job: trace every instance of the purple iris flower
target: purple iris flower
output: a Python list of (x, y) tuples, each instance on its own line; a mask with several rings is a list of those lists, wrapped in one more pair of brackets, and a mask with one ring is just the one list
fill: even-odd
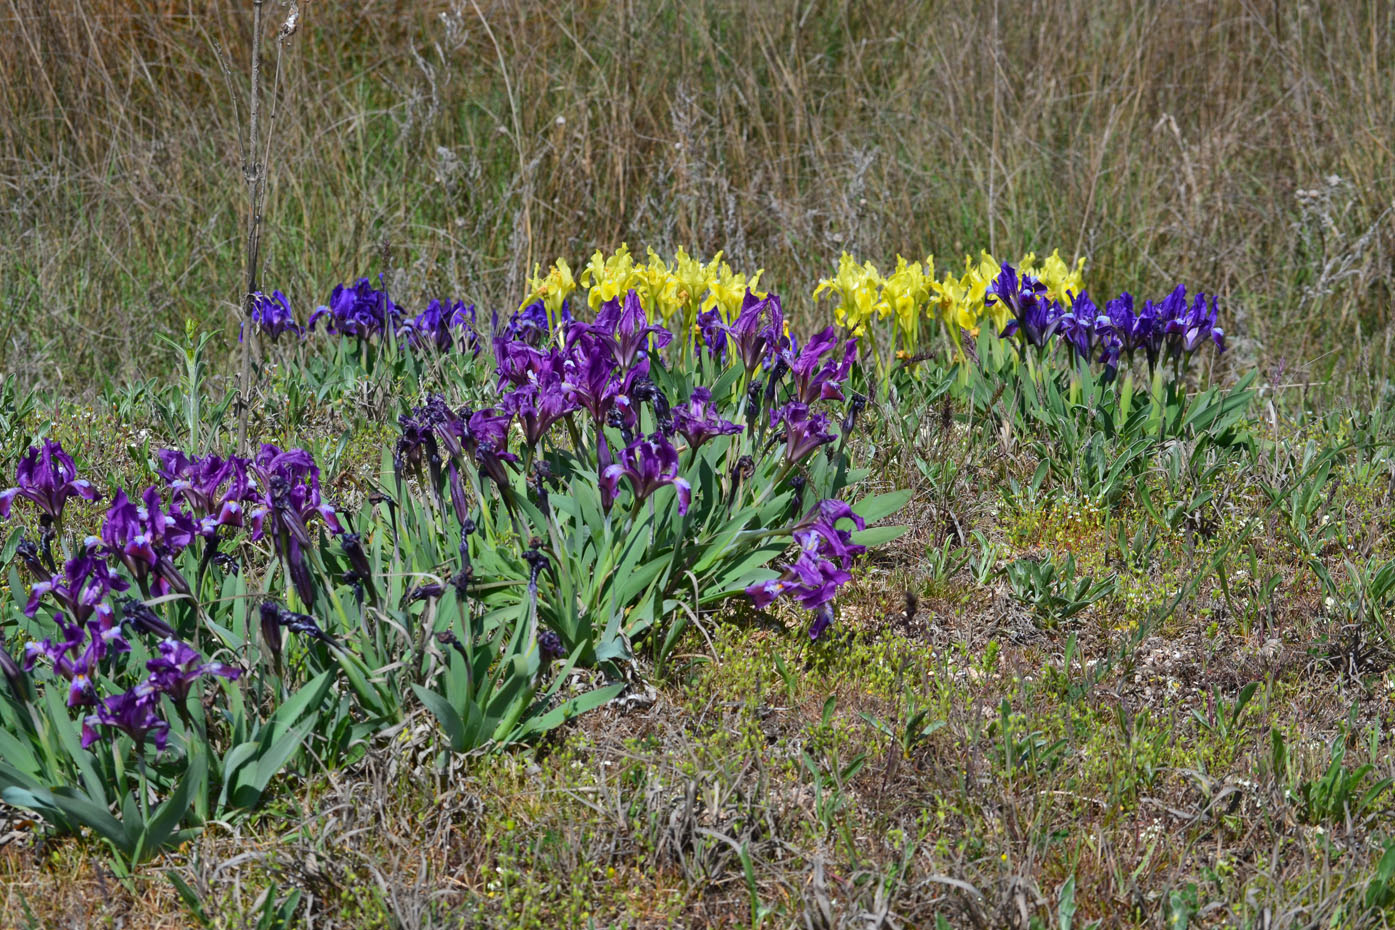
[(112, 573), (108, 564), (99, 553), (98, 540), (90, 538), (83, 553), (65, 562), (63, 573), (33, 584), (24, 611), (27, 616), (34, 617), (44, 596), (51, 597), (58, 607), (80, 624), (85, 623), (96, 613), (111, 614), (112, 608), (105, 602), (109, 593), (129, 590), (129, 584), (118, 575)]
[(671, 342), (674, 335), (662, 326), (649, 324), (638, 294), (630, 289), (622, 300), (618, 297), (604, 303), (592, 324), (576, 324), (568, 332), (568, 342), (575, 342), (575, 334), (583, 330), (594, 334), (607, 341), (620, 368), (628, 369), (640, 353), (649, 351), (652, 335), (654, 349), (661, 349)]
[[(290, 332), (300, 336), (305, 332), (297, 323), (285, 295), (277, 289), (271, 296), (258, 291), (252, 295), (250, 318), (257, 325), (260, 332), (268, 337), (274, 342), (284, 333)], [(242, 342), (244, 327), (240, 327), (238, 342)]]
[(479, 351), (478, 337), (475, 331), (476, 313), (473, 305), (468, 306), (462, 301), (442, 301), (433, 299), (420, 314), (402, 321), (397, 333), (399, 340), (405, 341), (414, 348), (430, 346), (441, 352), (449, 351), (455, 346), (457, 338), (475, 354)]
[(619, 480), (623, 477), (629, 479), (636, 503), (645, 500), (660, 487), (670, 485), (676, 488), (680, 515), (686, 514), (691, 499), (691, 487), (686, 480), (678, 476), (678, 456), (676, 450), (661, 436), (633, 442), (622, 451), (619, 462), (607, 465), (601, 472), (599, 481), (604, 505), (608, 509), (617, 496)]
[(314, 311), (307, 322), (307, 329), (313, 330), (320, 319), (327, 317), (327, 332), (352, 336), (362, 339), (394, 331), (402, 318), (402, 312), (393, 302), (385, 291), (374, 287), (368, 278), (361, 278), (353, 286), (337, 285), (333, 291), (328, 304)]
[(187, 699), (192, 684), (200, 678), (212, 675), (235, 681), (240, 675), (239, 670), (219, 662), (204, 663), (198, 653), (184, 642), (168, 637), (157, 645), (159, 654), (146, 662), (151, 684), (159, 691), (168, 694), (179, 704), (183, 704)]
[(179, 450), (165, 448), (157, 453), (159, 464), (157, 471), (171, 489), (173, 501), (183, 505), (197, 522), (199, 535), (212, 537), (220, 527), (243, 527), (245, 515), (242, 502), (249, 498), (250, 488), (247, 472), (250, 461), (234, 455), (224, 459), (214, 454), (193, 460)]
[[(851, 574), (833, 561), (823, 557), (817, 551), (802, 550), (797, 559), (777, 578), (749, 586), (745, 591), (758, 609), (763, 609), (782, 596), (788, 595), (793, 597), (808, 610), (820, 610), (833, 600), (839, 588), (851, 580)], [(810, 633), (815, 639), (827, 624), (823, 624)]]
[(539, 379), (546, 372), (560, 372), (569, 359), (554, 349), (545, 352), (524, 342), (506, 339), (502, 336), (496, 336), (494, 342), (496, 363), (497, 387), (502, 391), (506, 385), (520, 386)]
[[(852, 558), (865, 552), (865, 547), (852, 542), (850, 531), (838, 528), (837, 523), (842, 520), (850, 520), (858, 530), (866, 530), (865, 520), (854, 512), (849, 504), (839, 499), (826, 499), (820, 501), (793, 529), (792, 534), (795, 540), (806, 548), (816, 544), (820, 550), (831, 554), (846, 568), (850, 568)], [(813, 536), (819, 537), (819, 541), (815, 542)]]
[(1098, 341), (1096, 327), (1096, 321), (1100, 314), (1099, 309), (1086, 292), (1082, 292), (1073, 302), (1069, 308), (1063, 308), (1057, 319), (1057, 332), (1066, 344), (1073, 356), (1087, 363), (1094, 360)]
[(856, 339), (849, 339), (844, 343), (841, 360), (835, 357), (838, 343), (835, 328), (830, 326), (810, 339), (796, 355), (793, 346), (785, 353), (785, 359), (795, 385), (795, 399), (807, 405), (817, 400), (844, 400), (841, 385), (847, 378), (856, 359)]
[[(1118, 297), (1107, 302), (1104, 313), (1096, 319), (1096, 330), (1107, 340), (1105, 354), (1117, 359), (1121, 353), (1131, 359), (1141, 350), (1146, 356), (1150, 370), (1154, 367), (1162, 347), (1163, 327), (1158, 315), (1159, 306), (1147, 300), (1142, 309), (1135, 312), (1132, 294), (1125, 292)], [(1117, 350), (1112, 348), (1111, 344), (1117, 344)]]
[(852, 542), (851, 532), (837, 527), (838, 521), (849, 520), (859, 529), (865, 529), (865, 521), (855, 513), (847, 503), (835, 498), (819, 502), (794, 528), (793, 536), (800, 549), (799, 555), (778, 578), (748, 586), (746, 590), (757, 608), (763, 609), (783, 595), (791, 595), (805, 608), (815, 612), (815, 619), (809, 630), (811, 639), (817, 639), (832, 622), (831, 602), (841, 586), (851, 580), (852, 558), (865, 552), (865, 547)]
[(533, 382), (522, 385), (502, 398), (500, 405), (501, 410), (518, 418), (529, 446), (536, 446), (547, 433), (552, 425), (580, 407), (564, 388), (560, 372), (548, 369)]
[(712, 309), (698, 313), (696, 320), (695, 348), (705, 348), (714, 361), (725, 361), (728, 339), (725, 322), (719, 309), (715, 305)]
[(256, 503), (249, 516), (254, 541), (270, 535), (275, 550), (305, 603), (313, 603), (314, 587), (304, 560), (304, 550), (312, 545), (308, 525), (317, 514), (331, 534), (337, 535), (343, 532), (333, 507), (321, 499), (318, 469), (309, 453), (302, 449), (282, 450), (274, 445), (263, 444), (250, 468)]
[(539, 346), (546, 342), (550, 333), (550, 326), (544, 303), (540, 300), (526, 306), (513, 314), (500, 334), (507, 341), (522, 342), (534, 347)]
[(748, 375), (767, 360), (771, 355), (779, 352), (789, 344), (784, 332), (784, 323), (779, 296), (772, 294), (764, 298), (758, 298), (748, 289), (744, 299), (742, 308), (736, 320), (729, 326), (724, 328), (745, 370)]
[(1164, 303), (1169, 315), (1164, 317), (1163, 330), (1169, 355), (1173, 357), (1189, 357), (1207, 341), (1213, 342), (1221, 352), (1225, 352), (1224, 333), (1217, 325), (1217, 301), (1213, 295), (1208, 306), (1205, 294), (1199, 292), (1188, 309), (1185, 304), (1185, 288), (1180, 285)]
[(457, 421), (461, 426), (458, 437), (461, 450), (472, 458), (481, 471), (501, 486), (507, 486), (509, 482), (504, 465), (519, 462), (517, 455), (507, 451), (507, 436), (513, 414), (506, 412), (501, 413), (492, 408), (484, 408), (471, 412), (461, 411)]
[(139, 584), (144, 584), (151, 575), (156, 576), (157, 594), (168, 594), (171, 590), (187, 593), (188, 585), (173, 564), (174, 557), (194, 540), (200, 529), (193, 519), (181, 511), (164, 512), (158, 490), (153, 486), (147, 488), (139, 505), (129, 500), (124, 491), (118, 491), (108, 511), (100, 535), (110, 554), (118, 557)]
[(741, 432), (743, 427), (720, 417), (712, 403), (710, 389), (704, 386), (694, 387), (689, 401), (673, 410), (674, 428), (687, 439), (689, 449), (696, 450), (712, 438), (722, 435), (733, 435)]
[(650, 367), (649, 358), (640, 358), (634, 366), (622, 375), (618, 375), (612, 350), (606, 342), (589, 333), (583, 333), (575, 345), (575, 354), (565, 364), (563, 386), (581, 407), (585, 408), (591, 415), (598, 428), (606, 424), (611, 410), (619, 406), (626, 422), (633, 425), (636, 415), (631, 394), (637, 383), (648, 378)]
[[(48, 659), (52, 664), (54, 672), (69, 683), (67, 707), (90, 706), (97, 702), (94, 677), (98, 663), (107, 653), (109, 645), (97, 639), (89, 639), (80, 623), (69, 623), (62, 613), (55, 613), (53, 619), (64, 636), (56, 643), (49, 637), (38, 643), (30, 642), (25, 647), (23, 670), (31, 672), (40, 657)], [(121, 639), (119, 651), (128, 651), (130, 647)]]
[(45, 439), (42, 449), (30, 446), (25, 457), (20, 460), (16, 472), (16, 486), (0, 492), (0, 519), (9, 519), (12, 503), (17, 496), (26, 498), (35, 504), (42, 514), (55, 522), (60, 522), (67, 499), (74, 496), (90, 501), (100, 500), (100, 496), (87, 480), (77, 478), (75, 464), (59, 442)]
[(143, 746), (147, 739), (152, 739), (157, 750), (164, 750), (170, 727), (156, 712), (160, 693), (151, 681), (146, 680), (126, 692), (103, 700), (96, 711), (83, 720), (81, 741), (82, 746), (87, 749), (100, 738), (98, 727), (105, 726), (119, 730), (132, 738), (139, 746)]
[(799, 462), (820, 446), (836, 439), (836, 435), (828, 430), (828, 417), (823, 412), (810, 414), (808, 405), (794, 400), (783, 407), (771, 412), (771, 428), (783, 427), (786, 445), (786, 460), (790, 465)]
[(1013, 315), (999, 335), (1004, 338), (1017, 334), (1023, 341), (1037, 349), (1042, 349), (1056, 331), (1060, 309), (1058, 305), (1047, 298), (1045, 285), (1031, 275), (1019, 275), (1011, 265), (1003, 262), (1000, 273), (985, 296), (985, 305), (1002, 302)]

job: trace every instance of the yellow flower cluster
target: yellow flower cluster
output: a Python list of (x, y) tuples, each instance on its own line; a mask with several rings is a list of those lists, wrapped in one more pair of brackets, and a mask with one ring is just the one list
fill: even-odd
[(559, 313), (563, 301), (579, 290), (585, 290), (588, 305), (595, 312), (605, 302), (635, 290), (646, 310), (671, 329), (692, 323), (697, 313), (719, 307), (724, 318), (731, 322), (739, 311), (747, 289), (756, 290), (763, 269), (750, 276), (732, 271), (719, 252), (706, 264), (693, 258), (680, 248), (670, 264), (651, 249), (647, 251), (647, 262), (637, 262), (623, 243), (616, 252), (608, 256), (598, 249), (576, 279), (565, 259), (558, 259), (545, 276), (535, 269), (524, 305), (541, 300), (552, 318)]
[[(828, 291), (839, 300), (833, 311), (837, 323), (857, 335), (864, 334), (870, 321), (892, 319), (899, 343), (905, 347), (919, 346), (924, 335), (922, 328), (940, 324), (957, 343), (960, 329), (976, 334), (985, 315), (999, 331), (1006, 323), (1007, 310), (1000, 302), (985, 308), (985, 292), (1001, 271), (1001, 263), (985, 250), (977, 261), (966, 256), (963, 275), (948, 274), (937, 280), (933, 256), (912, 263), (898, 255), (896, 269), (884, 276), (871, 261), (860, 264), (845, 252), (841, 257), (835, 277), (820, 280), (813, 294), (815, 298)], [(1034, 253), (1027, 253), (1016, 266), (1020, 273), (1029, 274), (1044, 282), (1051, 297), (1069, 305), (1083, 288), (1083, 257), (1071, 268), (1056, 251), (1040, 263)]]

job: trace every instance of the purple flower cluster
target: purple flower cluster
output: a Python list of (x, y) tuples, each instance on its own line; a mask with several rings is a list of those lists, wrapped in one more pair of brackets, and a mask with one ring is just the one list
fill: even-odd
[[(289, 332), (301, 337), (305, 332), (297, 323), (285, 295), (277, 289), (270, 296), (258, 291), (252, 295), (250, 315), (252, 322), (257, 325), (259, 332), (267, 336), (274, 342), (283, 334)], [(239, 329), (239, 343), (244, 337), (244, 328)]]
[(100, 500), (100, 496), (89, 482), (77, 477), (75, 464), (57, 441), (45, 440), (41, 448), (31, 446), (17, 465), (16, 486), (0, 492), (0, 519), (10, 518), (13, 501), (18, 497), (26, 498), (40, 510), (41, 520), (60, 523), (66, 502), (74, 496), (90, 501)]
[(108, 727), (121, 731), (142, 745), (150, 738), (158, 751), (165, 748), (170, 726), (158, 713), (161, 695), (167, 695), (182, 709), (195, 682), (206, 676), (215, 676), (234, 681), (240, 676), (239, 670), (219, 662), (203, 662), (201, 657), (193, 648), (173, 637), (158, 642), (158, 655), (146, 661), (147, 678), (128, 690), (101, 700), (88, 702), (97, 709), (83, 720), (81, 744), (87, 749), (100, 738), (99, 727)]
[(326, 319), (327, 332), (357, 337), (361, 339), (380, 336), (388, 332), (395, 332), (404, 315), (400, 308), (391, 300), (386, 291), (374, 287), (368, 278), (361, 278), (351, 286), (337, 285), (332, 292), (328, 304), (315, 309), (307, 322), (307, 328), (313, 331), (321, 318)]
[(397, 330), (397, 338), (414, 348), (429, 346), (440, 352), (449, 352), (458, 345), (476, 357), (480, 350), (480, 342), (476, 330), (476, 311), (474, 305), (467, 305), (461, 301), (446, 301), (432, 300), (425, 310), (415, 316), (404, 319)]
[[(520, 309), (503, 324), (495, 317), (493, 341), (498, 405), (484, 410), (452, 409), (441, 396), (432, 396), (399, 420), (401, 431), (394, 458), (396, 474), (430, 481), (440, 494), (448, 490), (463, 524), (472, 509), (461, 478), (469, 467), (506, 488), (507, 469), (520, 461), (507, 447), (508, 434), (516, 422), (525, 441), (519, 451), (532, 466), (528, 485), (546, 514), (544, 479), (545, 461), (536, 458), (543, 440), (558, 423), (566, 422), (572, 439), (588, 432), (602, 506), (609, 514), (626, 486), (631, 508), (639, 506), (663, 486), (674, 487), (680, 515), (692, 507), (692, 487), (680, 470), (680, 452), (694, 453), (718, 437), (740, 435), (750, 427), (767, 436), (760, 410), (768, 408), (769, 444), (781, 444), (786, 475), (819, 447), (836, 439), (835, 422), (815, 405), (846, 400), (843, 389), (857, 356), (855, 340), (841, 341), (831, 326), (800, 346), (787, 336), (779, 297), (747, 294), (736, 318), (728, 323), (716, 309), (698, 316), (695, 347), (722, 365), (732, 365), (745, 375), (747, 404), (744, 424), (724, 417), (708, 386), (698, 385), (673, 406), (660, 385), (670, 381), (660, 353), (673, 342), (673, 334), (649, 318), (639, 296), (632, 291), (603, 304), (592, 322), (575, 320), (565, 306), (553, 321), (540, 301)], [(841, 517), (832, 502), (822, 511), (834, 515), (800, 524), (797, 539), (804, 552), (780, 587), (753, 589), (751, 595), (764, 604), (788, 587), (827, 624), (827, 605), (837, 587), (849, 580), (850, 557), (861, 550), (832, 525)], [(747, 471), (732, 473), (733, 488)]]
[(1086, 292), (1076, 296), (1070, 306), (1047, 298), (1045, 286), (1030, 275), (1020, 275), (1006, 263), (985, 297), (986, 304), (1002, 303), (1012, 315), (999, 336), (1014, 337), (1043, 352), (1054, 335), (1059, 337), (1074, 357), (1086, 362), (1100, 361), (1111, 377), (1122, 357), (1130, 361), (1142, 353), (1151, 372), (1163, 358), (1182, 364), (1207, 342), (1213, 343), (1220, 352), (1225, 350), (1224, 332), (1217, 324), (1217, 298), (1198, 293), (1189, 304), (1185, 287), (1181, 285), (1160, 302), (1145, 301), (1141, 309), (1135, 309), (1135, 300), (1127, 291), (1099, 308)]
[(689, 482), (678, 476), (678, 455), (672, 445), (659, 433), (652, 438), (638, 440), (625, 447), (620, 456), (620, 462), (607, 465), (600, 472), (599, 483), (603, 505), (608, 512), (617, 495), (619, 482), (622, 477), (629, 480), (636, 505), (646, 499), (662, 486), (673, 486), (677, 492), (679, 514), (686, 514), (691, 501), (691, 488)]
[(844, 501), (823, 499), (794, 529), (793, 538), (800, 548), (798, 556), (778, 578), (748, 586), (746, 590), (757, 608), (764, 608), (782, 596), (789, 595), (817, 615), (810, 629), (810, 639), (817, 639), (832, 621), (831, 602), (839, 588), (851, 579), (852, 559), (866, 550), (852, 541), (850, 532), (837, 527), (839, 520), (849, 519), (860, 530), (865, 528), (865, 522)]

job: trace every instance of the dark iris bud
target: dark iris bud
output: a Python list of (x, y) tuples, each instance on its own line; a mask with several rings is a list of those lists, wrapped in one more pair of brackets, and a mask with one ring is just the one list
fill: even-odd
[(441, 644), (450, 646), (465, 659), (468, 664), (470, 658), (468, 653), (459, 639), (452, 631), (444, 631), (436, 634), (436, 640)]
[(451, 582), (457, 593), (458, 598), (462, 600), (466, 597), (469, 585), (473, 579), (473, 567), (467, 564), (458, 572), (452, 577)]
[(848, 410), (842, 423), (842, 431), (845, 437), (853, 431), (857, 418), (866, 405), (868, 399), (860, 393), (855, 393), (850, 400)]
[(635, 381), (631, 389), (630, 393), (633, 398), (639, 401), (644, 402), (652, 401), (653, 397), (657, 393), (657, 389), (651, 378), (645, 377)]
[(747, 392), (745, 411), (745, 415), (747, 419), (753, 421), (759, 417), (762, 386), (760, 382), (753, 380)]
[(26, 700), (27, 689), (25, 685), (25, 680), (21, 668), (11, 655), (0, 644), (0, 671), (4, 676), (10, 689), (18, 701), (22, 702)]
[(547, 461), (539, 459), (534, 465), (530, 483), (535, 492), (540, 510), (545, 517), (549, 515), (549, 501), (546, 481), (552, 477), (552, 473)]
[(796, 473), (790, 477), (789, 482), (790, 487), (794, 490), (793, 507), (796, 514), (801, 513), (803, 509), (802, 504), (803, 495), (807, 482), (803, 475)]
[(538, 643), (541, 656), (544, 662), (550, 662), (565, 657), (564, 645), (560, 637), (554, 630), (543, 630), (538, 635)]
[(764, 393), (765, 404), (768, 408), (773, 402), (779, 382), (789, 370), (789, 366), (783, 358), (778, 358), (771, 371)]
[(47, 566), (49, 573), (57, 575), (57, 569), (52, 553), (52, 545), (55, 533), (51, 520), (45, 515), (41, 515), (40, 524), (41, 528), (40, 537), (40, 552), (43, 565)]
[(467, 516), (461, 523), (461, 538), (463, 543), (466, 537), (476, 531), (476, 524), (474, 520)]
[(412, 587), (408, 592), (405, 598), (405, 603), (411, 603), (416, 601), (437, 598), (444, 592), (444, 585), (439, 583), (430, 583)]
[(176, 638), (175, 630), (166, 622), (157, 616), (149, 606), (135, 598), (124, 598), (120, 604), (124, 622), (129, 624), (138, 631), (161, 639)]
[(755, 471), (754, 461), (750, 455), (742, 455), (731, 470), (730, 481), (726, 497), (726, 505), (729, 512), (734, 502), (739, 486), (743, 481), (751, 477)]
[(550, 568), (550, 563), (546, 556), (539, 548), (541, 541), (535, 537), (530, 542), (530, 548), (523, 553), (523, 558), (530, 566), (529, 589), (530, 597), (535, 603), (537, 596), (537, 583), (539, 575), (545, 570)]
[(40, 559), (38, 545), (26, 538), (22, 538), (16, 549), (16, 554), (29, 571), (33, 574), (36, 579), (43, 579), (49, 576)]
[(666, 395), (656, 389), (652, 404), (659, 432), (668, 438), (675, 433), (675, 425), (671, 407)]
[(353, 573), (360, 581), (365, 580), (371, 576), (371, 570), (364, 550), (362, 546), (360, 535), (355, 533), (343, 533), (340, 537), (341, 548), (347, 558)]
[(734, 480), (738, 483), (743, 480), (750, 478), (754, 473), (755, 468), (753, 458), (749, 455), (743, 455), (737, 461), (732, 472)]
[(279, 617), (280, 607), (275, 601), (266, 600), (261, 603), (259, 610), (260, 631), (263, 639), (269, 646), (275, 662), (279, 665), (281, 650), (281, 642), (280, 621)]
[(336, 641), (321, 629), (312, 617), (307, 615), (293, 612), (284, 607), (278, 607), (277, 614), (277, 623), (292, 632), (324, 642), (332, 646), (337, 646)]

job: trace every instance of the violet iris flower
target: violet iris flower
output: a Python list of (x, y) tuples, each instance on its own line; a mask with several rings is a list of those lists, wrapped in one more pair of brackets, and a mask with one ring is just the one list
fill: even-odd
[(112, 573), (108, 564), (98, 551), (97, 540), (90, 538), (83, 553), (65, 562), (63, 573), (33, 584), (23, 612), (30, 617), (34, 617), (44, 596), (51, 597), (58, 607), (80, 624), (85, 623), (95, 614), (112, 614), (112, 608), (105, 602), (109, 593), (129, 590), (129, 584), (118, 575)]
[(549, 369), (540, 375), (535, 382), (522, 385), (502, 398), (500, 405), (501, 410), (518, 418), (528, 445), (535, 448), (552, 425), (579, 408), (579, 404), (569, 396), (557, 371)]
[(157, 750), (164, 750), (170, 727), (155, 711), (159, 700), (159, 692), (151, 680), (146, 680), (126, 692), (103, 700), (96, 711), (85, 719), (82, 726), (81, 745), (89, 749), (100, 737), (98, 727), (105, 726), (119, 730), (132, 738), (139, 746), (143, 746), (147, 739), (152, 739)]
[(242, 527), (245, 516), (243, 502), (251, 495), (247, 472), (250, 460), (234, 456), (224, 459), (214, 454), (193, 460), (179, 450), (165, 449), (156, 453), (160, 464), (157, 470), (172, 492), (172, 499), (187, 508), (191, 517), (197, 520), (198, 534), (210, 538), (222, 527)]
[(838, 528), (838, 521), (849, 520), (859, 529), (865, 529), (865, 521), (840, 499), (821, 500), (794, 528), (793, 537), (800, 547), (799, 557), (777, 578), (749, 586), (746, 591), (757, 608), (762, 609), (786, 593), (798, 600), (802, 606), (815, 612), (815, 620), (809, 631), (811, 639), (817, 639), (832, 621), (831, 602), (841, 586), (851, 580), (852, 558), (865, 552), (865, 547), (852, 542), (851, 532)]
[(76, 496), (89, 501), (99, 500), (100, 496), (88, 481), (77, 478), (75, 463), (58, 442), (45, 439), (42, 449), (32, 446), (18, 464), (16, 472), (16, 486), (0, 492), (0, 519), (9, 519), (12, 503), (16, 497), (23, 497), (33, 502), (43, 515), (56, 523), (61, 522), (62, 513), (69, 498)]
[[(271, 296), (258, 291), (252, 295), (250, 317), (261, 333), (267, 336), (274, 342), (283, 334), (289, 332), (300, 336), (305, 332), (297, 323), (285, 295), (277, 289)], [(242, 341), (245, 327), (240, 327), (238, 342)]]
[(786, 463), (791, 464), (799, 462), (820, 446), (836, 439), (836, 435), (828, 430), (828, 417), (822, 412), (811, 414), (807, 404), (795, 401), (771, 412), (771, 428), (783, 427), (786, 445), (785, 450)]
[(742, 308), (737, 318), (731, 325), (724, 328), (745, 370), (748, 375), (775, 353), (786, 347), (788, 342), (784, 332), (784, 323), (779, 296), (772, 294), (764, 298), (758, 298), (748, 289), (744, 299)]
[(384, 290), (375, 289), (368, 278), (361, 278), (352, 286), (339, 285), (333, 290), (328, 305), (322, 306), (312, 313), (307, 323), (307, 329), (313, 330), (320, 319), (327, 317), (327, 332), (352, 336), (362, 339), (394, 331), (402, 317), (402, 312)]
[(1000, 302), (1006, 306), (1013, 316), (999, 335), (1004, 338), (1017, 334), (1023, 341), (1037, 349), (1042, 349), (1054, 333), (1058, 324), (1059, 306), (1047, 298), (1045, 285), (1031, 275), (1019, 275), (1011, 265), (1003, 262), (1000, 274), (993, 282), (985, 296), (985, 306)]
[(795, 385), (795, 400), (807, 404), (820, 400), (844, 400), (841, 385), (848, 377), (856, 357), (856, 339), (849, 339), (844, 343), (841, 360), (836, 358), (837, 338), (835, 328), (830, 326), (814, 336), (795, 356), (793, 347), (784, 354)]
[(309, 453), (302, 449), (282, 450), (274, 445), (263, 444), (250, 468), (257, 503), (251, 513), (252, 539), (257, 540), (269, 534), (278, 555), (306, 605), (313, 602), (314, 592), (313, 583), (304, 562), (304, 549), (313, 545), (308, 525), (317, 514), (331, 534), (337, 535), (343, 531), (333, 507), (321, 500), (318, 469)]
[(741, 432), (743, 427), (720, 417), (711, 401), (711, 390), (704, 386), (694, 387), (689, 402), (673, 409), (674, 428), (687, 439), (689, 449), (696, 450), (712, 438), (723, 435), (733, 435)]
[(719, 309), (715, 305), (712, 309), (699, 313), (696, 319), (695, 348), (704, 347), (712, 358), (720, 362), (726, 360), (728, 339), (725, 321)]
[(1095, 322), (1101, 313), (1086, 291), (1077, 296), (1069, 308), (1062, 308), (1057, 320), (1057, 332), (1065, 343), (1074, 357), (1087, 363), (1093, 361), (1099, 341)]
[[(68, 623), (62, 613), (55, 613), (53, 619), (63, 634), (63, 638), (55, 644), (49, 637), (38, 643), (26, 643), (23, 669), (31, 672), (40, 656), (52, 662), (54, 672), (69, 682), (67, 706), (71, 707), (95, 705), (97, 701), (94, 677), (98, 664), (111, 646), (98, 638), (89, 639), (80, 623)], [(121, 639), (116, 651), (128, 651), (130, 646)]]
[(467, 305), (462, 301), (442, 301), (433, 299), (423, 311), (415, 316), (404, 320), (398, 329), (398, 338), (405, 341), (414, 348), (430, 346), (441, 352), (449, 351), (455, 346), (457, 337), (477, 355), (479, 350), (478, 336), (475, 332), (476, 313), (473, 305)]
[(601, 472), (599, 481), (603, 503), (607, 511), (617, 496), (619, 480), (623, 477), (629, 479), (636, 503), (645, 500), (661, 486), (672, 485), (677, 492), (680, 515), (686, 514), (691, 499), (691, 487), (686, 480), (678, 476), (678, 458), (676, 450), (661, 436), (648, 439), (642, 439), (628, 445), (621, 453), (620, 462), (607, 465)]
[(550, 326), (544, 303), (540, 300), (526, 306), (513, 314), (500, 334), (506, 341), (517, 341), (536, 347), (546, 342), (550, 333)]
[(176, 639), (168, 638), (158, 643), (159, 654), (147, 661), (146, 666), (150, 674), (150, 682), (156, 690), (170, 695), (181, 706), (186, 700), (193, 683), (202, 677), (213, 675), (234, 681), (241, 675), (239, 670), (219, 662), (204, 663), (198, 653), (188, 645)]
[(576, 337), (572, 334), (585, 330), (607, 341), (620, 368), (628, 369), (640, 353), (649, 351), (652, 334), (654, 349), (661, 349), (670, 343), (673, 337), (672, 333), (660, 325), (649, 324), (638, 294), (630, 289), (622, 300), (618, 297), (604, 303), (592, 324), (577, 324), (568, 331), (568, 342), (573, 343)]
[(1163, 302), (1170, 312), (1162, 326), (1169, 355), (1175, 358), (1189, 357), (1207, 341), (1212, 341), (1220, 352), (1225, 352), (1224, 333), (1217, 325), (1217, 301), (1213, 295), (1208, 306), (1205, 293), (1198, 293), (1189, 309), (1185, 307), (1185, 288), (1179, 285), (1172, 296), (1178, 298), (1169, 305), (1168, 301)]
[(118, 491), (108, 511), (101, 530), (101, 538), (108, 548), (108, 553), (119, 558), (139, 584), (144, 585), (151, 575), (156, 576), (157, 594), (168, 594), (171, 590), (188, 593), (188, 584), (173, 564), (173, 559), (192, 542), (199, 529), (192, 519), (181, 511), (164, 512), (158, 490), (152, 486), (145, 490), (140, 506), (129, 500), (124, 491)]

